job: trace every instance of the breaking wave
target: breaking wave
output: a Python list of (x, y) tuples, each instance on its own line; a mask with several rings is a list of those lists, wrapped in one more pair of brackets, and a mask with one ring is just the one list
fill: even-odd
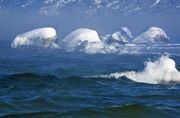
[(143, 71), (139, 72), (134, 71), (120, 72), (113, 73), (108, 75), (105, 75), (93, 76), (94, 77), (111, 78), (122, 79), (120, 78), (125, 77), (135, 82), (142, 83), (154, 84), (167, 83), (180, 83), (180, 72), (176, 69), (176, 65), (175, 61), (167, 56), (163, 56), (158, 60), (153, 62), (151, 61), (145, 62), (145, 67)]

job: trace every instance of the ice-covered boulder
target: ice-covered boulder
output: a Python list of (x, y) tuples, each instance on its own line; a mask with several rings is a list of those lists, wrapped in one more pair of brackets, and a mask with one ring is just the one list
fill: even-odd
[(153, 27), (149, 28), (149, 29), (138, 36), (133, 40), (133, 43), (140, 44), (144, 44), (142, 43), (149, 44), (158, 43), (167, 42), (169, 41), (169, 37), (167, 35), (164, 30), (158, 27)]
[(72, 51), (76, 50), (81, 47), (87, 43), (90, 43), (101, 42), (100, 37), (99, 39), (98, 33), (94, 30), (89, 29), (85, 28), (81, 28), (79, 29), (78, 29), (74, 31), (68, 35), (62, 40), (61, 40), (57, 43), (64, 49), (68, 51)]
[(114, 53), (116, 51), (115, 47), (109, 45), (102, 42), (99, 37), (98, 33), (94, 30), (89, 29), (85, 28), (82, 28), (78, 29), (74, 31), (68, 35), (62, 40), (59, 40), (58, 44), (66, 51), (72, 52), (73, 51), (78, 51), (87, 53), (91, 54), (98, 53)]
[(46, 28), (41, 28), (37, 29), (21, 34), (17, 35), (16, 37), (11, 44), (12, 49), (13, 48), (24, 47), (28, 46), (39, 47), (58, 48), (58, 46), (55, 42), (57, 38), (56, 30), (54, 28), (48, 27), (44, 27)]
[(117, 30), (111, 34), (109, 34), (102, 38), (103, 42), (107, 43), (108, 44), (123, 44), (127, 43), (131, 41), (133, 37), (131, 32), (128, 27), (123, 27)]

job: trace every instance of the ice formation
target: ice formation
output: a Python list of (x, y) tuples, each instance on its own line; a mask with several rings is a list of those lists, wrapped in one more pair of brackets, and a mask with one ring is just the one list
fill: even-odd
[(68, 51), (79, 51), (87, 53), (112, 53), (116, 51), (116, 49), (114, 47), (104, 43), (100, 40), (98, 33), (94, 30), (89, 29), (85, 28), (81, 28), (79, 29), (78, 29), (74, 31), (68, 35), (62, 40), (59, 40), (58, 44), (65, 50)]
[(12, 49), (13, 48), (24, 47), (30, 46), (37, 47), (45, 47), (54, 48), (58, 48), (58, 46), (55, 42), (57, 38), (56, 30), (54, 28), (48, 27), (44, 27), (46, 28), (41, 28), (37, 29), (21, 34), (17, 35), (16, 37), (11, 44)]
[(111, 34), (109, 34), (103, 37), (102, 38), (105, 43), (112, 44), (118, 44), (116, 45), (120, 44), (123, 44), (131, 42), (129, 41), (132, 40), (133, 37), (131, 32), (128, 27), (123, 27), (121, 28), (118, 30), (117, 30)]
[(96, 31), (89, 29), (83, 28), (79, 28), (81, 29), (78, 29), (74, 31), (68, 35), (62, 40), (59, 40), (58, 44), (62, 46), (63, 48), (64, 49), (69, 51), (73, 51), (75, 50), (86, 43), (90, 43), (101, 42), (101, 41)]
[(117, 52), (117, 49), (113, 46), (106, 44), (102, 42), (97, 42), (99, 43), (96, 42), (94, 43), (87, 43), (84, 47), (80, 49), (80, 51), (90, 54), (100, 53), (103, 54), (111, 54), (112, 52), (112, 54)]
[(140, 44), (144, 44), (142, 43), (149, 44), (156, 43), (165, 42), (169, 41), (169, 37), (167, 35), (164, 30), (158, 27), (153, 27), (149, 28), (149, 29), (138, 36), (133, 40), (133, 43)]

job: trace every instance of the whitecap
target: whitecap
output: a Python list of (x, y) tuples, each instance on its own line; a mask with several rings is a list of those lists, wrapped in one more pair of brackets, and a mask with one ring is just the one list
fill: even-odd
[(113, 73), (108, 75), (104, 75), (94, 76), (93, 77), (113, 78), (118, 79), (122, 79), (120, 78), (125, 77), (135, 82), (142, 83), (154, 84), (167, 83), (172, 83), (170, 82), (176, 83), (180, 83), (180, 73), (176, 68), (176, 66), (175, 61), (167, 56), (162, 56), (159, 60), (152, 62), (151, 61), (145, 62), (145, 67), (143, 71), (139, 72), (134, 71), (120, 72)]

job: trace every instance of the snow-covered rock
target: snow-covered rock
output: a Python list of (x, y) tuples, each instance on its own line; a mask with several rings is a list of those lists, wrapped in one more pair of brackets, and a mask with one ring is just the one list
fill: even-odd
[(58, 43), (60, 47), (66, 51), (70, 52), (74, 51), (78, 51), (88, 53), (114, 53), (116, 50), (116, 48), (107, 44), (103, 43), (100, 39), (98, 33), (94, 30), (89, 29), (85, 28), (82, 28), (78, 29), (74, 31), (68, 35), (62, 40), (58, 40), (60, 41)]
[(28, 46), (39, 47), (45, 47), (54, 48), (58, 48), (58, 46), (55, 42), (57, 38), (56, 30), (54, 28), (48, 27), (44, 27), (46, 28), (41, 28), (37, 29), (21, 34), (17, 35), (16, 37), (11, 44), (12, 49), (13, 48), (24, 47)]
[(164, 30), (158, 27), (153, 27), (149, 28), (149, 29), (138, 36), (133, 40), (133, 43), (140, 44), (147, 44), (160, 43), (169, 41), (169, 37), (167, 35)]
[(131, 39), (132, 41), (133, 36), (132, 38), (132, 34), (128, 27), (124, 27), (120, 28), (120, 29), (116, 31), (111, 34), (109, 34), (104, 37), (102, 37), (103, 42), (108, 43), (106, 44), (111, 44), (115, 45), (124, 44), (130, 42)]
[(83, 45), (87, 43), (86, 42), (88, 43), (101, 42), (100, 37), (99, 39), (98, 33), (94, 30), (89, 29), (85, 28), (82, 28), (78, 29), (72, 32), (63, 39), (61, 40), (59, 40), (58, 44), (64, 49), (68, 51), (72, 51), (76, 50)]

